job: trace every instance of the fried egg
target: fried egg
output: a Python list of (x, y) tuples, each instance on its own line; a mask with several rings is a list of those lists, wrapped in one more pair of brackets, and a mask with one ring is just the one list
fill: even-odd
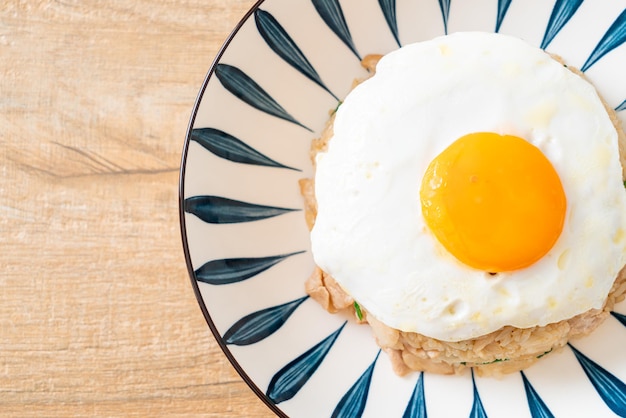
[(375, 76), (358, 85), (347, 97), (336, 113), (333, 136), (326, 151), (316, 156), (315, 192), (319, 211), (311, 235), (313, 260), (372, 315), (390, 327), (446, 341), (459, 341), (479, 337), (509, 324), (522, 329), (557, 322), (603, 305), (617, 275), (626, 262), (626, 193), (622, 181), (616, 130), (593, 86), (539, 49), (511, 36), (482, 33), (458, 33), (402, 47), (380, 59)]

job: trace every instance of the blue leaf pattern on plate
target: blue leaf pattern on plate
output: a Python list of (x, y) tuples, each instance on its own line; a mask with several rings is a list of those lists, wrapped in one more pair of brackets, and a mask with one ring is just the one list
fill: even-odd
[(264, 112), (295, 124), (313, 132), (312, 130), (295, 119), (264, 90), (258, 84), (242, 71), (236, 67), (225, 64), (218, 64), (215, 69), (215, 74), (224, 87), (230, 92), (244, 102), (257, 109)]
[(591, 66), (606, 54), (626, 41), (626, 8), (618, 17), (610, 27), (595, 48), (581, 69), (583, 72), (590, 68)]
[(548, 46), (553, 39), (571, 18), (581, 5), (584, 0), (557, 0), (554, 6), (540, 47), (544, 49)]
[(495, 32), (499, 32), (502, 23), (510, 5), (511, 1), (512, 0), (498, 0), (497, 17)]
[(381, 351), (379, 350), (373, 362), (360, 377), (356, 382), (341, 399), (330, 417), (334, 418), (356, 418), (361, 417), (365, 408), (366, 404), (374, 368)]
[(223, 285), (230, 284), (246, 280), (268, 269), (287, 258), (294, 255), (305, 253), (303, 251), (293, 253), (275, 256), (255, 258), (234, 258), (214, 260), (206, 263), (195, 271), (196, 280), (205, 283), (213, 285)]
[(613, 316), (623, 325), (626, 326), (626, 315), (625, 315), (612, 311), (611, 314)]
[(471, 411), (469, 417), (472, 418), (487, 418), (487, 415), (483, 405), (476, 385), (474, 373), (472, 368), (471, 376), (472, 380), (473, 392), (473, 402)]
[(442, 16), (444, 27), (444, 32), (447, 36), (448, 32), (448, 23), (450, 6), (451, 0), (438, 0)]
[(380, 6), (386, 21), (391, 31), (398, 46), (401, 47), (401, 43), (399, 39), (396, 11), (396, 0), (379, 0), (379, 4)]
[(348, 27), (341, 7), (338, 0), (312, 0), (312, 3), (320, 16), (326, 24), (341, 40), (354, 54), (361, 61), (361, 57), (357, 51)]
[(256, 343), (271, 335), (283, 326), (291, 315), (309, 296), (305, 296), (296, 300), (277, 306), (264, 309), (250, 314), (241, 319), (228, 329), (223, 336), (224, 341), (228, 344), (243, 346)]
[(339, 102), (339, 99), (322, 81), (319, 75), (300, 49), (274, 17), (270, 13), (260, 9), (255, 10), (255, 20), (258, 31), (271, 49), (285, 61), (309, 79), (317, 84), (329, 93)]
[(284, 165), (277, 162), (264, 155), (237, 138), (227, 133), (217, 129), (211, 128), (198, 128), (192, 130), (191, 139), (215, 155), (233, 162), (279, 168), (285, 168), (298, 171), (302, 171), (301, 170)]
[(184, 205), (184, 211), (193, 214), (205, 222), (215, 224), (223, 224), (247, 222), (255, 221), (273, 217), (290, 212), (298, 210), (292, 209), (258, 205), (216, 196), (194, 196), (185, 200)]
[(415, 387), (408, 405), (403, 415), (403, 418), (427, 418), (427, 413), (425, 400), (424, 385), (424, 372), (421, 372)]
[(523, 381), (525, 391), (530, 411), (532, 418), (554, 418), (554, 416), (545, 404), (522, 371), (521, 374)]
[(596, 363), (587, 357), (570, 344), (568, 344), (574, 353), (578, 361), (585, 373), (600, 396), (606, 404), (613, 412), (622, 417), (626, 417), (626, 384)]
[(291, 362), (284, 367), (271, 378), (266, 395), (269, 399), (276, 404), (293, 398), (297, 393), (306, 383), (315, 372), (330, 350), (339, 335), (348, 321), (345, 321), (342, 326), (319, 343)]
[[(327, 356), (347, 323), (343, 323), (339, 328), (292, 361), (284, 358), (284, 366), (272, 377), (267, 389), (265, 400), (278, 404), (296, 396), (321, 365), (331, 361)], [(183, 200), (183, 210), (211, 224), (228, 224), (261, 220), (300, 210), (261, 205), (215, 196), (194, 196)], [(219, 338), (227, 345), (245, 346), (256, 343), (276, 334), (287, 321), (298, 319), (293, 314), (310, 296), (302, 297), (250, 313), (237, 321)], [(302, 35), (294, 29), (289, 34), (273, 15), (257, 6), (254, 10), (255, 23), (259, 33), (270, 49), (294, 69), (337, 99), (335, 95), (324, 82), (305, 54), (290, 35)], [(219, 63), (214, 66), (214, 74), (226, 90), (240, 100), (265, 114), (285, 120), (309, 131), (314, 132), (295, 118), (272, 97), (270, 85), (267, 92), (248, 75), (235, 66)], [(216, 156), (235, 163), (302, 171), (274, 160), (229, 133), (213, 128), (191, 129), (189, 138)], [(306, 252), (300, 251), (292, 253), (265, 257), (233, 258), (209, 261), (193, 272), (196, 281), (216, 285), (225, 285), (244, 281), (262, 273), (291, 256)], [(616, 376), (587, 357), (574, 347), (569, 345), (582, 369), (599, 396), (614, 413), (626, 417), (626, 384)], [(362, 59), (353, 41), (358, 39), (360, 48), (365, 52), (367, 44), (361, 45), (361, 37), (352, 38), (346, 19), (354, 23), (362, 16), (345, 14), (341, 4), (347, 4), (347, 0), (310, 0), (324, 23), (313, 14), (317, 30), (325, 30), (325, 24), (357, 58)], [(359, 417), (365, 412), (369, 393), (374, 396), (370, 389), (375, 366), (380, 354), (379, 350), (374, 360), (334, 408), (333, 417)], [(566, 25), (578, 25), (584, 13), (577, 13), (584, 0), (554, 0), (549, 4), (554, 4), (541, 43), (541, 48), (548, 48)], [(598, 42), (580, 70), (586, 71), (606, 55), (626, 42), (626, 10), (623, 10), (606, 31)], [(427, 418), (423, 371), (419, 376), (402, 417)], [(401, 46), (398, 24), (397, 7), (404, 4), (396, 0), (377, 0), (388, 28), (379, 20), (381, 27), (377, 31), (390, 31), (396, 43)], [(520, 371), (530, 414), (533, 418), (553, 417), (552, 413), (524, 373)], [(436, 24), (440, 12), (443, 20), (443, 31), (448, 34), (451, 0), (438, 0), (439, 10), (433, 2), (434, 15), (429, 17)], [(516, 15), (507, 15), (512, 0), (497, 0), (495, 32), (499, 32), (505, 18), (515, 22)], [(473, 400), (470, 417), (487, 417), (472, 370)], [(612, 316), (626, 327), (626, 315), (611, 311)], [(618, 112), (626, 110), (626, 99), (614, 108)], [(551, 407), (556, 410), (558, 403), (551, 400)], [(273, 8), (273, 0), (263, 3)], [(250, 66), (252, 72), (263, 67)], [(251, 373), (249, 383), (256, 377)], [(496, 5), (492, 3), (490, 14)], [(351, 12), (356, 9), (344, 9)]]

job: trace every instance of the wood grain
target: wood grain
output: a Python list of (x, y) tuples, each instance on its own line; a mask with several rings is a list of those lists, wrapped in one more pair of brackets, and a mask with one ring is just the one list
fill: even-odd
[(213, 339), (196, 302), (185, 267), (179, 230), (177, 193), (179, 162), (187, 124), (197, 92), (213, 59), (226, 36), (255, 1), (249, 0), (105, 0), (9, 0), (0, 6), (0, 268), (0, 416), (164, 416), (265, 417), (273, 415), (239, 378)]

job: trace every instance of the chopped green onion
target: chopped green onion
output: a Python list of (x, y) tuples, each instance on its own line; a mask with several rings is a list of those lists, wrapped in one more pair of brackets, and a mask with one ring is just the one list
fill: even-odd
[[(479, 363), (473, 363), (474, 366), (487, 365), (496, 363), (501, 362), (509, 361), (508, 357), (503, 359), (496, 359), (492, 361)], [(460, 362), (461, 365), (467, 366), (469, 364), (466, 362)]]
[(363, 320), (363, 316), (360, 305), (355, 301), (353, 305), (355, 310), (356, 315), (359, 320)]
[(337, 112), (339, 108), (342, 104), (344, 102), (340, 101), (339, 101), (336, 107), (332, 113), (330, 114), (333, 115)]
[(547, 351), (542, 354), (541, 354), (536, 357), (537, 359), (541, 358), (546, 355), (553, 351), (553, 349), (551, 349)]
[(488, 362), (480, 363), (481, 365), (485, 365), (492, 364), (500, 362), (509, 361), (508, 357), (503, 359), (496, 359), (492, 361)]

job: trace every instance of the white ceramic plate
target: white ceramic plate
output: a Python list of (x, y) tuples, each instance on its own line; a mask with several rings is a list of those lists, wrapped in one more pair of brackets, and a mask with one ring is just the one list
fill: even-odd
[(416, 373), (403, 379), (393, 374), (387, 355), (380, 353), (367, 326), (357, 326), (351, 318), (329, 314), (305, 295), (304, 282), (314, 268), (297, 180), (312, 174), (308, 153), (311, 139), (319, 135), (330, 112), (347, 93), (354, 78), (366, 76), (358, 61), (368, 53), (385, 53), (406, 44), (457, 31), (495, 31), (516, 36), (563, 57), (567, 63), (582, 69), (626, 125), (626, 0), (267, 0), (257, 3), (236, 28), (212, 65), (196, 104), (185, 145), (181, 172), (180, 193), (181, 228), (188, 267), (200, 306), (220, 346), (246, 382), (270, 408), (280, 416), (303, 417), (550, 417), (591, 417), (626, 416), (626, 315), (626, 304), (619, 304), (614, 314), (593, 335), (541, 360), (530, 369), (498, 379)]

